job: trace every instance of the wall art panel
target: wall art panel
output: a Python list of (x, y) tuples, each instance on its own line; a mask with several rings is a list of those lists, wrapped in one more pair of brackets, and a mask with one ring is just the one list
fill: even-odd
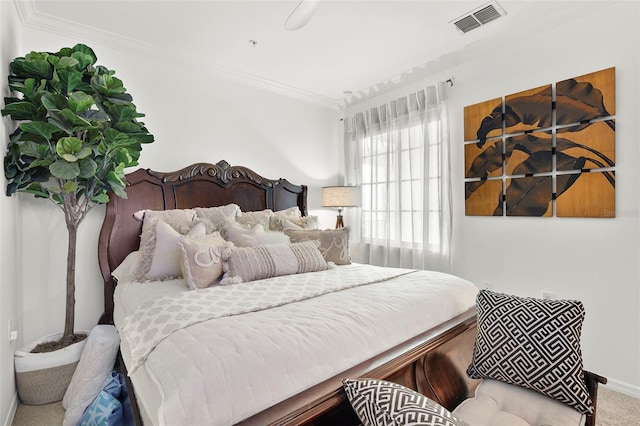
[[(487, 138), (502, 135), (502, 98), (495, 99), (464, 107), (464, 140), (467, 141), (481, 140), (483, 142)], [(489, 132), (484, 133), (480, 137), (481, 125), (489, 127), (491, 122), (498, 124)], [(497, 110), (501, 113), (494, 116), (490, 115)]]
[(615, 217), (615, 82), (615, 67), (504, 96), (504, 104), (500, 98), (464, 107), (465, 161), (465, 195), (467, 215), (563, 217)]
[(467, 195), (465, 203), (465, 214), (468, 216), (502, 216), (503, 192), (503, 182), (501, 179), (493, 180), (483, 180), (465, 182), (465, 191)]

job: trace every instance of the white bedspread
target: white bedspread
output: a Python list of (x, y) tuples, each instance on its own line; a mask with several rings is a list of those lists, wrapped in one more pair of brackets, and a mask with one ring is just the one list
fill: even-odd
[[(372, 284), (356, 286), (268, 309), (262, 309), (240, 315), (224, 316), (194, 324), (182, 329), (174, 330), (158, 342), (141, 365), (157, 386), (161, 401), (158, 407), (144, 407), (156, 423), (166, 425), (228, 425), (236, 423), (423, 332), (465, 311), (474, 305), (477, 290), (474, 285), (460, 278), (438, 272), (395, 270), (391, 273), (369, 265), (339, 266), (339, 274), (369, 276), (400, 276)], [(123, 319), (152, 298), (150, 291), (156, 285), (161, 296), (182, 291), (174, 281), (167, 283), (143, 283), (119, 284), (116, 291), (116, 324), (122, 330)], [(305, 274), (305, 279), (314, 274), (336, 274), (335, 270)]]

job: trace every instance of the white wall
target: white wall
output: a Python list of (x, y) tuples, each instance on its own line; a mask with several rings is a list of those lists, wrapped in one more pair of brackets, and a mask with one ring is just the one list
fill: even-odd
[[(17, 330), (20, 325), (20, 310), (18, 306), (18, 278), (20, 274), (16, 262), (21, 243), (18, 237), (20, 226), (20, 217), (18, 213), (19, 202), (0, 195), (0, 266), (0, 423), (10, 425), (17, 405), (17, 395), (15, 391), (15, 382), (13, 364), (13, 351), (16, 343), (9, 343), (10, 321), (12, 324), (11, 329)], [(9, 62), (15, 57), (20, 44), (20, 30), (17, 24), (19, 22), (12, 3), (0, 1), (0, 38), (2, 42), (0, 49), (0, 80), (2, 84), (2, 98), (10, 95), (6, 83)], [(1, 148), (4, 153), (9, 133), (13, 132), (14, 126), (8, 118), (0, 119), (0, 134), (2, 138)], [(6, 184), (3, 172), (0, 179), (3, 195)]]
[[(320, 187), (337, 183), (339, 167), (339, 108), (313, 103), (250, 86), (207, 70), (205, 64), (187, 64), (182, 59), (149, 57), (85, 42), (95, 50), (99, 63), (115, 70), (134, 99), (139, 111), (147, 115), (143, 120), (156, 139), (154, 143), (143, 147), (140, 166), (162, 171), (176, 170), (196, 162), (217, 162), (224, 159), (231, 164), (247, 166), (266, 177), (275, 179), (283, 177), (296, 184), (309, 185), (308, 207), (311, 213), (320, 215), (322, 225), (332, 226), (335, 212), (320, 210)], [(23, 248), (20, 259), (23, 278), (17, 289), (22, 294), (22, 309), (24, 316), (23, 334), (25, 343), (43, 335), (61, 331), (64, 318), (64, 294), (66, 238), (63, 215), (54, 206), (28, 196), (21, 196), (23, 221)], [(101, 206), (92, 211), (80, 228), (78, 237), (76, 329), (90, 329), (98, 320), (103, 310), (102, 282), (97, 263), (97, 241), (105, 207)], [(65, 35), (46, 33), (37, 29), (25, 28), (22, 43), (24, 54), (32, 50), (54, 51), (83, 41)]]
[[(494, 290), (525, 296), (540, 297), (543, 290), (555, 292), (558, 298), (582, 299), (586, 309), (582, 343), (585, 368), (608, 377), (610, 387), (640, 397), (640, 324), (639, 223), (640, 219), (638, 163), (640, 159), (638, 143), (640, 107), (639, 102), (640, 2), (618, 2), (592, 12), (585, 12), (576, 1), (576, 18), (568, 19), (553, 28), (540, 23), (541, 29), (510, 43), (509, 33), (491, 51), (469, 52), (468, 58), (429, 77), (349, 107), (348, 114), (379, 104), (420, 87), (455, 76), (455, 85), (450, 89), (453, 190), (454, 200), (454, 273), (479, 285), (485, 281), (492, 282)], [(612, 219), (526, 218), (465, 217), (464, 209), (463, 107), (476, 103), (607, 68), (616, 66), (616, 209), (619, 217)]]

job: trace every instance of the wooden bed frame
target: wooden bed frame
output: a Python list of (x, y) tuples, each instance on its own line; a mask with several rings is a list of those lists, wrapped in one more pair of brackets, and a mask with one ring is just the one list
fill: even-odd
[[(245, 420), (240, 424), (247, 425), (355, 425), (360, 424), (342, 389), (342, 379), (349, 377), (366, 377), (390, 380), (418, 391), (451, 410), (473, 393), (479, 381), (467, 378), (465, 371), (471, 360), (476, 330), (475, 308), (464, 313), (416, 337)], [(104, 222), (100, 232), (98, 252), (100, 269), (104, 280), (104, 311), (100, 323), (113, 324), (113, 293), (117, 283), (110, 274), (130, 252), (138, 249), (142, 224), (132, 214), (144, 209), (158, 210), (218, 206), (235, 202), (244, 211), (271, 209), (275, 211), (298, 206), (303, 214), (307, 213), (307, 186), (290, 184), (286, 179), (270, 180), (245, 167), (231, 166), (224, 160), (216, 164), (198, 163), (174, 172), (167, 173), (141, 169), (127, 175), (127, 200), (112, 196), (107, 206)], [(127, 378), (136, 425), (142, 424), (132, 385)]]

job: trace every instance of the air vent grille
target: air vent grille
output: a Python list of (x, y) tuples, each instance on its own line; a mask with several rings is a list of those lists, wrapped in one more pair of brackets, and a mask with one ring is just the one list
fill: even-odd
[(456, 26), (456, 28), (463, 33), (465, 33), (488, 23), (504, 15), (505, 13), (503, 9), (498, 5), (496, 1), (492, 1), (492, 2), (485, 4), (462, 16), (451, 22)]

